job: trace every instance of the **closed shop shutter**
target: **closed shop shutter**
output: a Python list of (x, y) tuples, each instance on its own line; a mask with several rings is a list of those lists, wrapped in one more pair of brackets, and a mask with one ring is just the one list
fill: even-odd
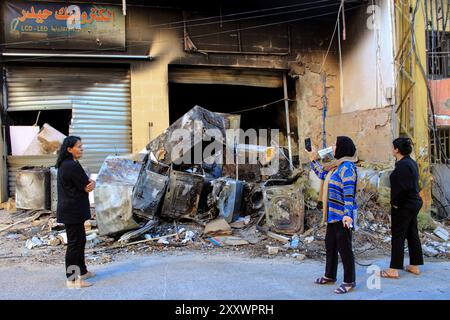
[(272, 88), (279, 88), (283, 86), (283, 78), (279, 72), (273, 72), (265, 70), (257, 70), (238, 68), (226, 68), (180, 67), (176, 66), (169, 69), (169, 82), (185, 84), (209, 84), (232, 85), (250, 86)]
[[(132, 148), (130, 74), (128, 69), (122, 68), (39, 67), (8, 67), (7, 72), (8, 100), (8, 112), (16, 111), (72, 109), (72, 118), (68, 134), (80, 136), (83, 140), (84, 156), (80, 161), (86, 169), (93, 173), (97, 172), (107, 155), (130, 153)], [(48, 157), (25, 157), (21, 156), (20, 164), (26, 163), (28, 158), (30, 164), (38, 165), (39, 159), (44, 160), (42, 165), (48, 165)], [(10, 173), (10, 194), (14, 187), (14, 182)], [(8, 160), (9, 164), (16, 164), (14, 157), (9, 155)]]

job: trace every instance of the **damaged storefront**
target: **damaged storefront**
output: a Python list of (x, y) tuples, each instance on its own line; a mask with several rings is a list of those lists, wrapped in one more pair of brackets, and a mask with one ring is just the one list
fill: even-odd
[[(9, 196), (15, 195), (15, 175), (18, 169), (25, 166), (40, 166), (49, 167), (56, 163), (56, 154), (62, 141), (66, 135), (82, 136), (85, 156), (82, 162), (85, 168), (92, 173), (97, 173), (104, 159), (110, 154), (131, 153), (131, 129), (130, 84), (128, 69), (112, 68), (47, 67), (27, 67), (9, 66), (5, 68), (7, 95), (6, 112), (10, 139), (4, 142), (11, 148), (7, 158), (9, 178)], [(20, 147), (29, 144), (24, 149)], [(52, 131), (46, 135), (46, 131)]]
[[(287, 151), (277, 146), (255, 146), (244, 144), (236, 144), (230, 137), (239, 133), (239, 128), (231, 129), (225, 115), (196, 106), (176, 121), (160, 135), (147, 145), (144, 159), (140, 161), (129, 157), (107, 157), (99, 173), (95, 195), (96, 216), (100, 234), (114, 237), (119, 236), (122, 243), (151, 234), (158, 225), (174, 222), (190, 221), (205, 227), (200, 235), (217, 244), (228, 241), (248, 243), (247, 240), (231, 233), (231, 226), (253, 222), (260, 232), (279, 232), (290, 235), (304, 232), (304, 172), (288, 170), (282, 172), (265, 170), (273, 162), (287, 161)], [(199, 151), (203, 156), (213, 143), (215, 149), (214, 158), (199, 158), (201, 162), (194, 162)], [(246, 166), (257, 166), (254, 176), (241, 175), (240, 171), (246, 172)], [(257, 161), (251, 164), (246, 161), (252, 152)], [(222, 156), (228, 153), (232, 156), (224, 162)], [(215, 141), (211, 142), (211, 132), (215, 132)], [(234, 167), (229, 171), (223, 171), (224, 166)], [(223, 236), (219, 240), (213, 236)], [(233, 177), (227, 172), (232, 172)]]
[[(390, 35), (377, 42), (372, 29), (360, 28), (370, 16), (365, 1), (346, 1), (341, 27), (346, 26), (346, 33), (341, 29), (332, 36), (342, 1), (322, 1), (314, 5), (305, 1), (288, 1), (290, 7), (265, 14), (266, 9), (277, 6), (275, 1), (244, 5), (232, 1), (219, 7), (214, 4), (204, 7), (181, 2), (176, 6), (151, 6), (139, 1), (128, 1), (125, 16), (120, 1), (111, 1), (101, 13), (92, 14), (91, 20), (100, 25), (107, 22), (107, 9), (121, 17), (106, 33), (116, 32), (114, 43), (108, 43), (102, 33), (79, 42), (76, 48), (44, 42), (37, 48), (17, 48), (14, 44), (4, 47), (3, 107), (8, 174), (9, 195), (14, 196), (18, 168), (43, 166), (44, 176), (55, 162), (57, 140), (38, 139), (45, 128), (65, 135), (79, 135), (86, 151), (81, 163), (98, 181), (91, 201), (94, 219), (89, 222), (90, 236), (108, 243), (101, 250), (137, 245), (220, 247), (263, 244), (264, 253), (290, 252), (297, 259), (320, 253), (324, 230), (320, 226), (321, 213), (317, 206), (319, 182), (309, 173), (303, 140), (309, 137), (317, 148), (330, 146), (337, 135), (348, 135), (356, 142), (361, 162), (358, 203), (362, 203), (358, 244), (364, 250), (388, 245), (388, 174), (393, 165), (390, 153), (386, 151), (393, 139), (392, 112), (395, 108), (390, 10), (388, 1), (381, 1), (383, 34)], [(26, 131), (30, 141), (36, 139), (54, 147), (39, 155), (16, 154), (14, 134), (22, 137)], [(50, 217), (48, 230), (54, 237), (63, 233)], [(23, 7), (27, 19), (32, 17), (30, 2)], [(79, 51), (86, 44), (90, 53)], [(246, 12), (238, 19), (232, 14)]]

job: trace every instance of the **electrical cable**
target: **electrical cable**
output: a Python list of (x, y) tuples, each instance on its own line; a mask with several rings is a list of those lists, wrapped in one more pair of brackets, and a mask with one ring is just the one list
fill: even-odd
[(342, 9), (342, 3), (341, 1), (341, 5), (339, 8), (335, 25), (329, 45), (327, 51), (320, 68), (319, 74), (322, 72), (325, 62), (330, 50), (335, 34), (338, 26), (340, 13)]
[[(294, 19), (281, 21), (259, 25), (249, 27), (210, 33), (192, 36), (189, 38), (199, 38), (204, 37), (221, 34), (230, 33), (238, 31), (248, 30), (266, 27), (269, 26), (300, 21), (321, 17), (331, 15), (336, 13), (331, 12), (329, 13), (319, 14), (315, 15), (307, 16)], [(143, 46), (147, 46), (150, 44), (162, 43), (167, 42), (173, 42), (174, 39), (167, 40), (155, 41), (133, 41), (135, 42), (139, 42), (139, 44), (128, 45), (127, 48)], [(114, 49), (123, 49), (122, 45), (119, 47), (115, 47), (77, 52), (79, 54), (93, 53), (105, 51), (110, 51)], [(15, 62), (26, 61), (32, 61), (44, 59), (47, 57), (38, 57), (35, 57), (10, 60)], [(353, 10), (362, 7), (362, 5), (356, 6), (346, 9), (346, 11)], [(178, 40), (183, 40), (184, 36), (176, 38)]]
[(245, 112), (259, 109), (263, 109), (268, 106), (273, 105), (280, 102), (285, 101), (296, 101), (292, 99), (283, 98), (272, 102), (271, 102), (258, 106), (249, 108), (247, 109), (243, 109), (231, 112), (226, 112), (232, 114), (241, 113)]
[[(287, 6), (269, 8), (257, 10), (242, 12), (219, 16), (216, 16), (201, 18), (184, 20), (158, 24), (149, 26), (152, 28), (156, 28), (173, 25), (174, 24), (183, 24), (177, 28), (183, 28), (186, 23), (198, 21), (208, 20), (216, 18), (220, 18), (230, 16), (235, 16), (268, 11), (274, 10), (278, 10), (284, 8), (300, 6), (305, 6), (311, 4), (315, 4), (323, 2), (328, 2), (331, 0), (322, 0), (318, 1), (315, 1)], [(30, 44), (44, 42), (48, 42), (50, 39), (43, 39), (41, 40), (35, 40), (16, 42), (4, 43), (0, 44), (1, 45), (7, 45)], [(83, 37), (83, 35), (69, 37), (67, 36), (51, 39), (52, 42), (68, 40), (69, 39), (75, 39), (79, 37)], [(302, 10), (302, 11), (313, 10), (323, 7), (324, 6), (313, 6)], [(220, 21), (210, 22), (210, 24), (218, 24), (223, 22), (236, 21), (241, 19), (234, 19), (236, 20)], [(250, 19), (258, 17), (264, 17), (272, 15), (271, 13), (267, 15), (262, 15), (258, 16), (246, 17), (246, 19)], [(292, 11), (286, 11), (275, 14), (284, 14), (298, 11), (294, 10)], [(105, 31), (96, 34), (109, 34), (111, 31)], [(325, 6), (332, 6), (337, 4), (329, 4)], [(351, 2), (357, 2), (356, 0)], [(164, 28), (167, 29), (172, 29), (170, 28)]]
[[(220, 23), (225, 23), (230, 22), (241, 21), (260, 18), (273, 16), (292, 13), (313, 10), (317, 9), (330, 7), (338, 5), (337, 3), (332, 3), (334, 4), (329, 4), (320, 6), (312, 7), (301, 9), (291, 10), (289, 11), (272, 13), (263, 15), (246, 17), (235, 19), (226, 20), (209, 22), (198, 24), (187, 25), (187, 27), (193, 27), (202, 26)], [(174, 29), (183, 28), (183, 26), (176, 26), (178, 27), (164, 28), (164, 30), (170, 30)], [(356, 2), (358, 1), (354, 1), (352, 2)]]

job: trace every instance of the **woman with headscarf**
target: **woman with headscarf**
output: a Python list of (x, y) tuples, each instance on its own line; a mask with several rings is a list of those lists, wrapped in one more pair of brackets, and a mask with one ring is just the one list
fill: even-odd
[(334, 160), (330, 163), (321, 165), (316, 161), (317, 157), (317, 152), (313, 147), (311, 152), (307, 152), (311, 161), (311, 168), (322, 181), (321, 192), (320, 197), (323, 203), (323, 223), (327, 223), (327, 227), (325, 240), (326, 250), (326, 264), (325, 275), (315, 280), (315, 283), (321, 285), (336, 283), (338, 262), (338, 252), (343, 263), (344, 271), (344, 282), (334, 292), (338, 294), (344, 294), (350, 292), (356, 285), (355, 280), (355, 263), (352, 245), (352, 235), (354, 216), (354, 212), (356, 208), (355, 196), (357, 180), (357, 170), (355, 164), (357, 161), (356, 148), (352, 140), (348, 137), (342, 136), (338, 136), (333, 147), (334, 155)]
[(67, 249), (65, 259), (67, 283), (66, 284), (68, 288), (81, 288), (93, 285), (85, 280), (96, 275), (92, 272), (88, 272), (85, 262), (85, 253), (86, 235), (84, 227), (84, 221), (91, 219), (89, 199), (88, 193), (94, 190), (95, 186), (95, 182), (88, 177), (78, 160), (83, 156), (83, 147), (81, 142), (81, 138), (74, 136), (68, 136), (64, 140), (60, 149), (56, 165), (58, 170), (57, 177), (57, 191), (58, 195), (57, 212), (57, 222), (65, 224), (67, 238)]
[(380, 272), (380, 275), (385, 278), (399, 278), (398, 270), (402, 270), (404, 262), (404, 250), (405, 240), (408, 240), (408, 247), (410, 263), (405, 269), (409, 272), (418, 275), (420, 274), (419, 265), (424, 265), (423, 256), (420, 239), (418, 232), (418, 227), (417, 216), (423, 204), (423, 202), (419, 194), (419, 172), (417, 164), (410, 156), (412, 149), (412, 144), (411, 139), (403, 137), (393, 140), (393, 155), (396, 159), (395, 168), (390, 176), (391, 192), (391, 244), (392, 248), (391, 257), (390, 268)]

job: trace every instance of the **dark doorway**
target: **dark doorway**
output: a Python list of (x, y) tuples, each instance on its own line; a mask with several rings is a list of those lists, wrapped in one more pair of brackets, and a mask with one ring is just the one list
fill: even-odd
[[(206, 84), (189, 84), (169, 83), (169, 115), (171, 124), (196, 105), (198, 105), (211, 111), (223, 113), (237, 113), (241, 115), (241, 129), (245, 130), (250, 129), (279, 129), (284, 135), (286, 132), (286, 121), (285, 116), (284, 101), (271, 104), (272, 102), (283, 99), (284, 95), (282, 88), (269, 88), (248, 86)], [(290, 122), (292, 132), (296, 133), (297, 124)], [(269, 103), (266, 107), (248, 111), (244, 110), (261, 106)]]

